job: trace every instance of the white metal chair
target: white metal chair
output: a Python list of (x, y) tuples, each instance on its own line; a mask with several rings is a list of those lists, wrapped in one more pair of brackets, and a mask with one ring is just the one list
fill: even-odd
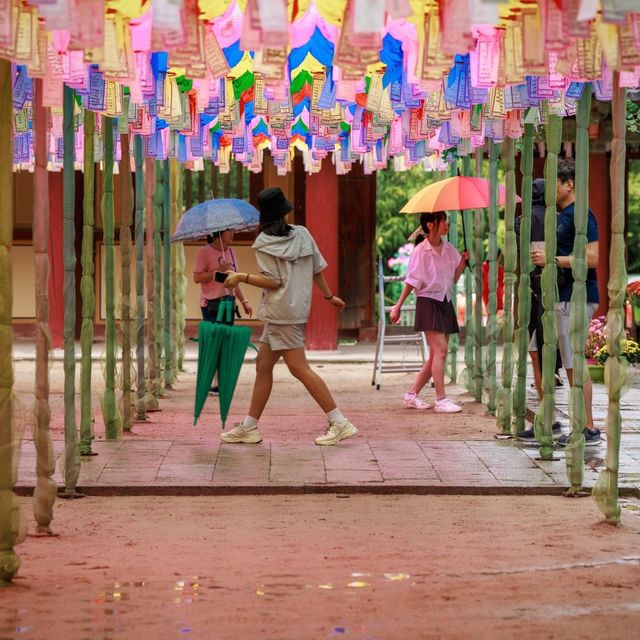
[[(404, 276), (392, 276), (384, 275), (382, 258), (378, 263), (378, 300), (379, 314), (377, 338), (372, 383), (379, 391), (381, 383), (381, 375), (387, 373), (402, 373), (419, 371), (428, 357), (428, 348), (424, 332), (416, 332), (413, 327), (413, 320), (415, 316), (416, 305), (403, 306), (403, 322), (397, 325), (387, 324), (387, 316), (391, 309), (392, 305), (386, 305), (385, 284), (404, 281)], [(407, 360), (405, 350), (401, 359), (395, 353), (392, 359), (385, 350), (385, 345), (395, 345), (416, 346), (417, 354), (422, 360)]]

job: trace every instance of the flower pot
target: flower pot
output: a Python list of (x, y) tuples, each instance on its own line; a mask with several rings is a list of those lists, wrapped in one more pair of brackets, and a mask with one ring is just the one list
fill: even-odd
[(604, 382), (604, 365), (594, 364), (588, 364), (589, 374), (592, 381), (601, 383)]

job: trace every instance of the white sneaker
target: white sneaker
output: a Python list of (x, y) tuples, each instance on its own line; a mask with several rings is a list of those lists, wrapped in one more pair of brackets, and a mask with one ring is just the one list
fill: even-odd
[(358, 430), (348, 419), (345, 423), (341, 424), (334, 422), (329, 424), (329, 426), (324, 435), (315, 438), (315, 443), (318, 445), (334, 445), (346, 438), (354, 436), (358, 433)]
[(234, 428), (227, 432), (223, 432), (221, 435), (221, 440), (226, 443), (235, 443), (256, 444), (262, 442), (262, 438), (256, 426), (251, 429), (244, 428), (240, 422)]
[(457, 413), (462, 411), (462, 408), (446, 397), (440, 400), (436, 400), (435, 407), (435, 413)]
[(433, 405), (424, 401), (416, 394), (408, 392), (404, 396), (403, 402), (406, 407), (421, 410), (427, 410), (433, 408)]

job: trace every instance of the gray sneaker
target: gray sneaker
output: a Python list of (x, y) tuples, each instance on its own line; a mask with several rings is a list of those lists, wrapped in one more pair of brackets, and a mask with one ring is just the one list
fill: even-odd
[(354, 436), (358, 433), (358, 430), (348, 419), (345, 423), (341, 424), (334, 422), (329, 424), (329, 426), (324, 434), (314, 439), (317, 445), (334, 445), (344, 439)]
[[(591, 430), (585, 427), (583, 431), (585, 439), (585, 448), (591, 447), (598, 446), (602, 443), (601, 433), (599, 429)], [(568, 445), (568, 441), (571, 434), (569, 434), (561, 437), (557, 442), (558, 446), (564, 447)]]
[(239, 422), (230, 431), (221, 433), (221, 440), (226, 443), (235, 443), (256, 444), (262, 442), (262, 437), (256, 427), (249, 429), (244, 428)]

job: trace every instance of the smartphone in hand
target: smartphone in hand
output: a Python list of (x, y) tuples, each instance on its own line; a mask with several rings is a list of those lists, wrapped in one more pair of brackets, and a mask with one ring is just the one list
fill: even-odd
[(214, 274), (214, 278), (215, 282), (222, 283), (226, 281), (228, 274), (224, 272), (219, 271), (215, 271)]

